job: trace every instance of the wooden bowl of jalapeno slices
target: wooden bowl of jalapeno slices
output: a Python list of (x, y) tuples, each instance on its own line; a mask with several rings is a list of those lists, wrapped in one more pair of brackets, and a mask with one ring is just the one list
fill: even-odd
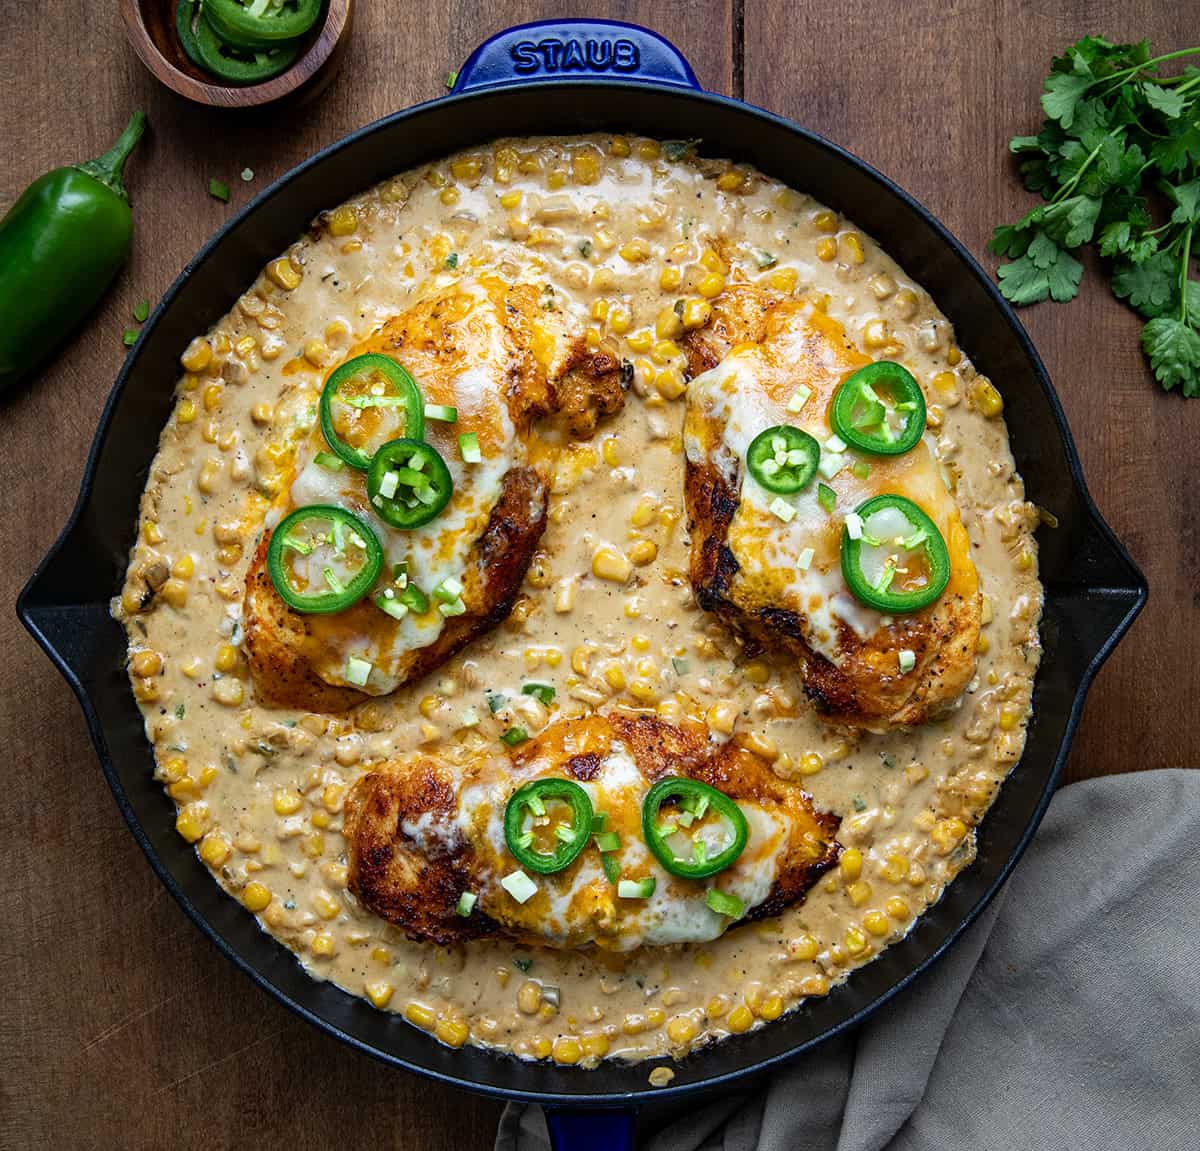
[(261, 106), (301, 91), (311, 95), (331, 79), (349, 38), (354, 0), (166, 0), (120, 0), (130, 45), (153, 75), (174, 92), (190, 100), (213, 107), (233, 108)]

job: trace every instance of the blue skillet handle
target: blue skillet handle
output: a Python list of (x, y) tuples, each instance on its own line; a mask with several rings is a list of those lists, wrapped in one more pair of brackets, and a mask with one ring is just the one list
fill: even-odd
[(452, 90), (453, 94), (512, 85), (527, 80), (637, 80), (690, 89), (700, 89), (696, 75), (684, 56), (667, 39), (641, 26), (614, 20), (546, 20), (512, 27), (488, 39), (475, 50), (460, 69)]
[(636, 1113), (633, 1109), (587, 1109), (544, 1107), (552, 1151), (633, 1151)]

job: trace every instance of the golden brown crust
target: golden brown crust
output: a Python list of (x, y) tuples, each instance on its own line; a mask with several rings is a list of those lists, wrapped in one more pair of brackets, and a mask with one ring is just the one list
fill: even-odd
[[(522, 923), (498, 924), (476, 912), (468, 922), (454, 912), (458, 895), (479, 885), (470, 847), (454, 831), (425, 837), (421, 844), (403, 830), (402, 822), (414, 824), (424, 815), (443, 818), (442, 828), (453, 828), (456, 786), (450, 768), (431, 756), (421, 755), (381, 765), (355, 783), (346, 806), (345, 834), (349, 852), (349, 888), (364, 906), (403, 929), (410, 937), (444, 944), (498, 931), (521, 941), (551, 943)], [(513, 771), (532, 768), (590, 780), (618, 740), (648, 783), (673, 775), (701, 780), (737, 799), (751, 801), (786, 815), (791, 829), (774, 884), (766, 900), (748, 912), (747, 920), (773, 916), (799, 900), (820, 875), (837, 861), (840, 849), (834, 837), (840, 822), (835, 815), (816, 811), (806, 791), (777, 777), (764, 760), (732, 742), (713, 747), (701, 724), (673, 725), (654, 717), (613, 714), (560, 721), (523, 745), (512, 756)], [(490, 755), (465, 769), (458, 785), (494, 758)], [(554, 878), (570, 883), (571, 870)]]
[[(499, 499), (491, 512), (486, 528), (470, 552), (463, 582), (466, 613), (449, 619), (433, 643), (407, 653), (401, 672), (401, 683), (427, 674), (508, 616), (546, 525), (548, 490), (540, 475), (531, 468), (514, 468), (505, 475)], [(269, 706), (292, 706), (327, 712), (343, 711), (368, 698), (356, 689), (326, 683), (315, 671), (307, 653), (311, 648), (311, 618), (287, 608), (276, 592), (265, 563), (270, 534), (266, 532), (248, 574), (245, 613), (245, 647), (258, 698)], [(340, 617), (348, 627), (386, 627), (377, 610), (364, 600)]]
[(469, 870), (464, 866), (465, 849), (420, 850), (403, 829), (403, 822), (414, 823), (424, 815), (447, 815), (454, 809), (454, 793), (438, 761), (426, 757), (408, 765), (403, 772), (381, 769), (363, 776), (349, 794), (345, 806), (345, 833), (349, 851), (349, 885), (358, 899), (381, 917), (402, 927), (411, 938), (448, 946), (491, 933), (495, 926), (480, 912), (464, 918), (456, 913), (456, 905), (462, 892), (470, 888)]
[[(942, 598), (927, 610), (897, 619), (885, 629), (865, 638), (840, 621), (836, 641), (840, 659), (836, 664), (809, 644), (807, 620), (744, 577), (739, 580), (740, 564), (727, 539), (740, 502), (739, 476), (727, 477), (704, 452), (699, 460), (689, 451), (685, 473), (685, 496), (691, 540), (690, 577), (698, 605), (720, 618), (746, 641), (750, 652), (780, 648), (795, 655), (803, 667), (805, 692), (829, 718), (870, 728), (921, 724), (955, 702), (973, 674), (982, 603), (965, 533), (955, 510), (950, 549), (966, 557), (954, 565), (955, 578)], [(787, 309), (753, 286), (741, 286), (715, 308), (710, 327), (690, 334), (686, 346), (692, 372), (711, 370), (735, 345), (767, 341), (786, 323)], [(837, 325), (823, 317), (809, 331), (798, 362), (789, 365), (798, 382), (820, 357), (822, 342), (837, 357), (858, 357)], [(915, 654), (915, 673), (900, 674), (895, 653), (904, 648)]]

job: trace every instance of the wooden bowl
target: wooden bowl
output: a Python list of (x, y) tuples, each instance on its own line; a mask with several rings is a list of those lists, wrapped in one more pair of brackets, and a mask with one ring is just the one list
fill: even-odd
[(229, 85), (197, 67), (186, 55), (175, 31), (175, 0), (120, 0), (129, 43), (151, 73), (168, 88), (197, 103), (220, 108), (244, 108), (264, 105), (304, 89), (308, 92), (322, 86), (333, 74), (348, 41), (351, 27), (354, 0), (327, 0), (323, 19), (319, 19), (305, 36), (301, 54), (290, 68), (265, 82), (252, 85)]

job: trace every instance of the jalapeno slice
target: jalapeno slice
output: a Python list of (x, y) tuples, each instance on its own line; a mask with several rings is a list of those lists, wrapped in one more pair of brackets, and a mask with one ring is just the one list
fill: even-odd
[(312, 614), (327, 614), (345, 610), (366, 595), (377, 579), (383, 563), (383, 550), (373, 530), (358, 517), (340, 507), (329, 505), (309, 505), (298, 509), (284, 518), (272, 532), (267, 558), (268, 572), (280, 596), (288, 606), (300, 612)]
[(316, 21), (321, 11), (321, 0), (290, 0), (283, 4), (272, 4), (265, 0), (204, 0), (204, 16), (221, 38), (231, 45), (241, 48), (269, 48), (304, 35)]
[(849, 445), (862, 451), (879, 455), (899, 455), (911, 450), (920, 440), (926, 425), (926, 407), (923, 392), (914, 377), (901, 365), (892, 361), (878, 361), (858, 369), (843, 382), (834, 398), (831, 414), (831, 422), (835, 432)]
[(361, 471), (367, 470), (379, 444), (398, 438), (420, 440), (424, 432), (424, 404), (420, 390), (412, 376), (401, 364), (387, 356), (372, 353), (353, 358), (336, 369), (326, 382), (320, 399), (320, 417), (323, 434), (331, 449), (349, 465)]
[(930, 517), (913, 501), (895, 494), (882, 494), (867, 500), (856, 509), (857, 522), (853, 531), (849, 523), (844, 527), (841, 548), (841, 564), (844, 578), (854, 596), (868, 606), (889, 615), (916, 612), (935, 602), (946, 588), (950, 574), (949, 552), (944, 538)]
[(417, 528), (431, 521), (445, 508), (453, 493), (453, 481), (447, 465), (435, 448), (424, 441), (408, 438), (400, 438), (384, 444), (374, 455), (367, 476), (368, 496), (378, 515), (389, 525), (404, 530)]
[(816, 473), (821, 453), (819, 441), (801, 429), (788, 425), (778, 425), (767, 429), (756, 436), (747, 450), (747, 467), (756, 482), (767, 491), (778, 494), (790, 494), (800, 491), (811, 482)]
[[(668, 872), (681, 878), (702, 879), (716, 874), (732, 865), (745, 849), (748, 838), (748, 824), (740, 808), (729, 796), (705, 783), (684, 777), (671, 777), (659, 781), (649, 791), (644, 800), (642, 818), (644, 837), (653, 854)], [(713, 836), (706, 833), (713, 829), (724, 834), (721, 842), (713, 843)]]
[[(564, 778), (542, 778), (523, 785), (512, 794), (505, 809), (504, 830), (508, 850), (525, 869), (541, 874), (551, 874), (564, 869), (574, 861), (586, 846), (591, 834), (593, 810), (588, 793), (579, 785)], [(567, 819), (562, 819), (565, 804)]]
[(206, 70), (221, 79), (238, 84), (255, 84), (270, 78), (286, 70), (298, 58), (300, 47), (299, 42), (287, 42), (268, 47), (251, 48), (232, 44), (219, 35), (207, 18), (207, 6), (195, 24), (194, 33), (190, 40), (184, 37), (179, 20), (176, 25), (184, 48), (190, 57), (194, 48), (200, 64)]

